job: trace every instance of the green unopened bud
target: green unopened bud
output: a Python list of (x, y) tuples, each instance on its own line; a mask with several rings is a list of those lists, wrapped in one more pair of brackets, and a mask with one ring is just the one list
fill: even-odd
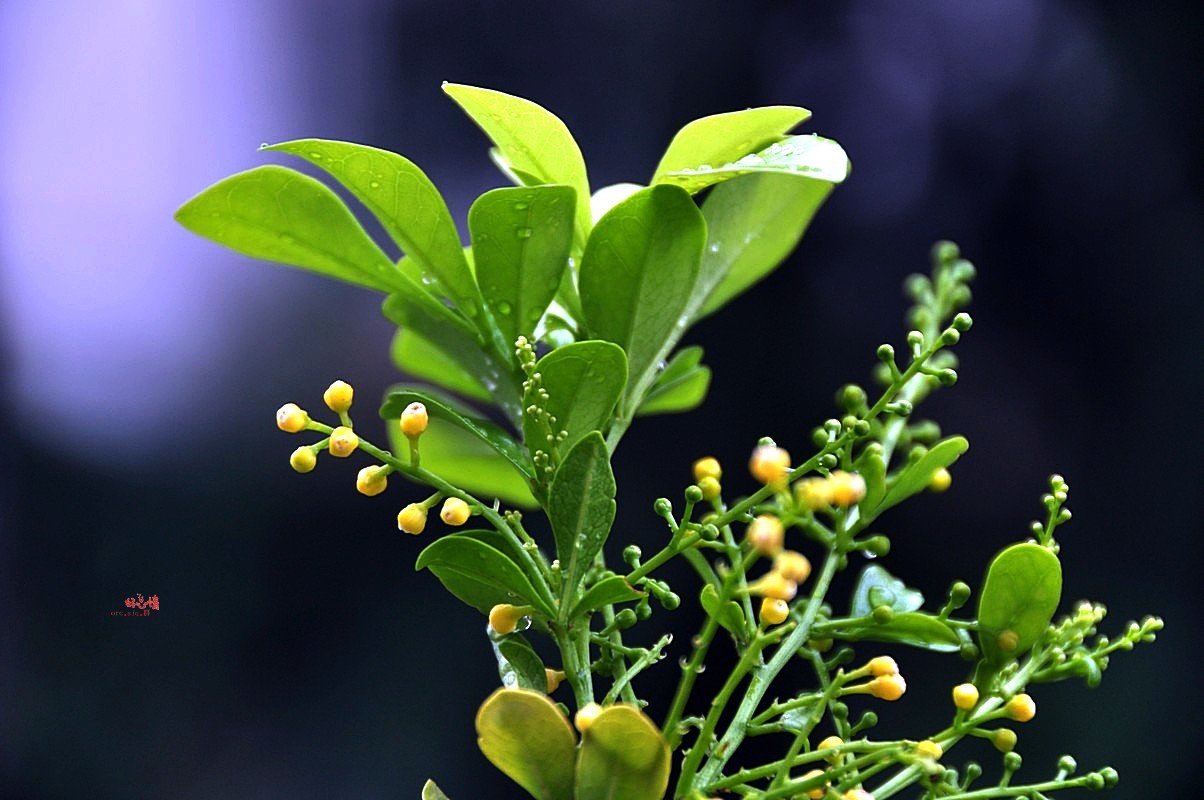
[(971, 587), (963, 581), (956, 581), (951, 586), (948, 593), (950, 610), (955, 610), (961, 608), (968, 600), (971, 594)]
[(620, 630), (624, 630), (630, 628), (636, 624), (638, 620), (636, 612), (630, 608), (625, 608), (618, 612), (615, 617), (614, 623), (616, 628)]
[(890, 552), (891, 544), (890, 539), (883, 535), (873, 535), (864, 540), (861, 547), (864, 551), (876, 557), (882, 557), (886, 555)]
[(925, 338), (922, 332), (918, 330), (912, 330), (907, 335), (907, 342), (910, 348), (914, 351), (920, 351), (924, 346)]
[(700, 531), (701, 538), (706, 541), (714, 541), (719, 537), (720, 532), (717, 526), (708, 523), (703, 525)]
[(672, 504), (668, 499), (663, 497), (655, 499), (653, 509), (655, 514), (662, 517), (669, 517), (672, 513)]
[(863, 388), (855, 384), (847, 384), (837, 393), (836, 402), (839, 407), (849, 412), (857, 412), (865, 406), (867, 401), (867, 397)]
[(872, 617), (875, 622), (883, 625), (891, 622), (894, 616), (894, 611), (891, 606), (883, 604), (874, 608), (872, 612)]
[(1107, 766), (1098, 771), (1104, 781), (1105, 788), (1111, 788), (1116, 786), (1119, 781), (1119, 776), (1117, 771), (1113, 767)]
[(934, 264), (948, 264), (959, 258), (960, 254), (960, 250), (957, 244), (951, 241), (946, 240), (936, 241), (931, 250), (931, 259)]
[(1023, 760), (1021, 755), (1013, 751), (1010, 751), (1004, 754), (1003, 765), (1006, 772), (1014, 772), (1020, 769)]
[(700, 486), (691, 484), (684, 490), (684, 496), (687, 503), (695, 504), (703, 500), (703, 491)]
[(876, 355), (879, 360), (883, 362), (892, 362), (895, 357), (895, 352), (893, 347), (889, 344), (882, 344), (877, 348)]
[(642, 550), (636, 545), (632, 544), (624, 548), (622, 555), (624, 562), (634, 569), (639, 564), (642, 554)]
[(969, 313), (961, 312), (954, 317), (951, 323), (952, 327), (963, 333), (967, 331), (972, 327), (973, 321)]
[(938, 371), (935, 376), (938, 382), (944, 386), (950, 386), (955, 384), (959, 377), (957, 372), (953, 369), (946, 368)]
[(1067, 775), (1073, 774), (1077, 768), (1077, 762), (1071, 755), (1064, 755), (1057, 761), (1057, 769)]

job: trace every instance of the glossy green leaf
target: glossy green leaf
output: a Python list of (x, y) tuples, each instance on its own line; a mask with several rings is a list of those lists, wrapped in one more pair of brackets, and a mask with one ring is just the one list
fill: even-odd
[(836, 627), (825, 627), (821, 629), (824, 636), (849, 641), (871, 641), (902, 644), (940, 652), (957, 652), (961, 646), (961, 641), (955, 631), (935, 616), (914, 611), (894, 614), (889, 622), (880, 624), (870, 620), (849, 623)]
[(638, 600), (646, 594), (632, 587), (621, 575), (611, 575), (596, 583), (587, 590), (571, 612), (570, 617), (596, 610), (608, 605)]
[(568, 129), (560, 119), (542, 107), (528, 100), (493, 90), (459, 84), (445, 83), (443, 89), (491, 139), (514, 174), (525, 183), (530, 179), (540, 183), (569, 185), (577, 192), (576, 229), (577, 242), (585, 242), (590, 226), (588, 199), (590, 195), (585, 163), (579, 148)]
[(474, 400), (491, 401), (492, 396), (475, 376), (462, 366), (460, 362), (412, 328), (407, 327), (397, 331), (392, 340), (391, 351), (392, 360), (397, 367), (411, 377), (436, 385)]
[(739, 604), (730, 600), (721, 602), (717, 591), (714, 585), (709, 583), (703, 586), (700, 595), (700, 603), (705, 612), (719, 624), (733, 634), (741, 634), (745, 624), (745, 617)]
[(701, 264), (694, 318), (700, 319), (716, 311), (766, 277), (794, 250), (815, 215), (833, 189), (833, 184), (825, 181), (801, 180), (791, 175), (758, 174), (726, 182), (714, 188), (703, 203), (702, 210), (708, 229), (708, 242)]
[(609, 453), (600, 433), (592, 431), (572, 448), (559, 466), (551, 484), (547, 510), (557, 545), (557, 555), (561, 566), (564, 588), (561, 606), (566, 613), (572, 605), (573, 593), (577, 590), (586, 571), (590, 568), (607, 537), (614, 519), (616, 507), (615, 499), (616, 487), (609, 459)]
[(958, 435), (939, 441), (919, 459), (906, 465), (897, 476), (887, 480), (888, 486), (882, 500), (875, 509), (862, 505), (863, 516), (872, 518), (927, 488), (935, 472), (954, 463), (969, 447), (968, 441)]
[(327, 172), (350, 190), (381, 222), (385, 230), (407, 256), (420, 264), (424, 276), (434, 281), (458, 307), (474, 317), (481, 306), (481, 297), (463, 254), (460, 237), (443, 197), (421, 169), (401, 155), (377, 148), (346, 142), (317, 139), (307, 139), (281, 143), (263, 148), (299, 156)]
[[(524, 408), (540, 403), (556, 421), (556, 432), (565, 431), (569, 435), (557, 447), (561, 453), (566, 453), (590, 431), (605, 429), (627, 382), (627, 361), (622, 349), (613, 343), (596, 340), (588, 340), (565, 345), (551, 351), (537, 362), (536, 371), (541, 377), (538, 387), (534, 383), (523, 399)], [(546, 449), (547, 428), (531, 415), (524, 415), (523, 423), (525, 440), (531, 450)], [(548, 399), (541, 403), (535, 394), (541, 389), (547, 392)]]
[(526, 566), (527, 560), (520, 551), (520, 545), (511, 537), (499, 531), (491, 529), (470, 529), (457, 531), (454, 536), (462, 538), (469, 538), (483, 543), (501, 552), (522, 570), (533, 586), (539, 581), (537, 576), (528, 571)]
[(642, 416), (664, 413), (674, 413), (691, 410), (701, 404), (709, 388), (711, 370), (699, 363), (703, 353), (702, 347), (692, 346), (681, 349), (658, 376), (637, 411), (637, 415)]
[(540, 692), (546, 692), (547, 680), (544, 664), (525, 637), (521, 633), (515, 632), (507, 635), (491, 639), (499, 671), (499, 677), (504, 687), (529, 689)]
[(850, 167), (847, 155), (841, 146), (833, 140), (811, 134), (787, 137), (756, 152), (749, 153), (731, 162), (710, 168), (703, 166), (666, 172), (659, 182), (682, 186), (692, 193), (735, 177), (763, 173), (785, 174), (834, 184), (842, 182), (848, 175)]
[(669, 182), (681, 185), (692, 193), (704, 187), (705, 183), (694, 188), (695, 182), (688, 178), (672, 174), (684, 170), (710, 171), (715, 167), (733, 162), (746, 155), (757, 152), (777, 141), (791, 129), (812, 116), (806, 108), (789, 106), (769, 106), (707, 116), (688, 123), (674, 137), (657, 167), (652, 180), (652, 184)]
[(246, 255), (301, 267), (336, 279), (385, 292), (414, 289), (411, 282), (397, 270), (388, 256), (374, 243), (341, 199), (320, 181), (285, 167), (266, 165), (233, 175), (200, 192), (177, 210), (174, 218), (188, 230)]
[(706, 237), (706, 227), (700, 212), (686, 192), (673, 186), (656, 186), (637, 192), (611, 210), (595, 228), (587, 244), (580, 268), (581, 301), (589, 329), (593, 335), (619, 344), (627, 354), (629, 370), (628, 394), (642, 393), (652, 381), (662, 350), (676, 340), (684, 329), (682, 315), (693, 290)]
[(508, 343), (513, 343), (520, 334), (530, 337), (556, 293), (567, 264), (572, 244), (575, 194), (571, 187), (559, 185), (496, 189), (481, 195), (470, 208), (468, 222), (472, 237), (477, 278), (497, 325)]
[(594, 192), (590, 199), (591, 217), (594, 225), (614, 207), (645, 187), (641, 184), (629, 183), (619, 183), (603, 187)]
[(904, 582), (892, 575), (885, 568), (872, 563), (864, 568), (854, 589), (849, 616), (858, 617), (870, 615), (874, 608), (884, 605), (888, 606), (896, 612), (908, 612), (915, 611), (923, 606), (924, 598), (920, 591), (906, 586)]
[(502, 688), (496, 691), (484, 702), (477, 713), (476, 726), (479, 747), (488, 760), (538, 800), (573, 800), (574, 762), (576, 755), (576, 738), (568, 721), (544, 693), (530, 690)]
[[(517, 470), (509, 460), (474, 434), (445, 419), (432, 418), (421, 440), (421, 463), (423, 467), (484, 500), (496, 497), (509, 504), (530, 509), (538, 506), (525, 476)], [(408, 458), (409, 445), (396, 423), (388, 425), (392, 450), (403, 458)]]
[(584, 733), (578, 755), (576, 774), (576, 800), (661, 800), (666, 792), (670, 769), (670, 749), (657, 728), (648, 717), (636, 708), (628, 705), (613, 705), (604, 709)]
[(416, 570), (429, 569), (454, 596), (485, 614), (496, 604), (532, 605), (550, 616), (551, 609), (537, 594), (519, 566), (499, 550), (472, 538), (449, 535), (434, 541), (420, 553), (415, 566)]
[[(415, 402), (424, 403), (430, 417), (447, 421), (475, 436), (503, 456), (512, 466), (526, 477), (531, 478), (533, 474), (530, 460), (523, 446), (500, 427), (490, 421), (479, 416), (450, 397), (428, 390), (402, 385), (390, 387), (380, 411), (381, 418), (390, 420), (399, 418), (406, 407)], [(429, 437), (425, 435), (419, 442), (424, 445)]]
[(489, 152), (490, 158), (507, 179), (516, 186), (532, 186), (541, 185), (542, 181), (527, 173), (515, 169), (498, 147), (490, 147)]
[(422, 791), (422, 800), (450, 800), (432, 780), (427, 780)]
[(1055, 614), (1060, 600), (1062, 585), (1062, 573), (1059, 558), (1048, 549), (1035, 543), (1027, 542), (1010, 546), (996, 556), (989, 567), (979, 599), (979, 639), (984, 656), (994, 664), (1022, 656), (1038, 642)]

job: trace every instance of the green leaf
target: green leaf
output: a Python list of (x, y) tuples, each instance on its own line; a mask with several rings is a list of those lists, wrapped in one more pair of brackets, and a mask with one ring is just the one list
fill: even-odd
[(543, 184), (540, 180), (529, 174), (515, 169), (497, 147), (490, 147), (489, 152), (490, 158), (507, 179), (511, 181), (515, 186), (534, 186)]
[(863, 528), (870, 523), (886, 493), (886, 465), (880, 444), (872, 442), (865, 448), (855, 464), (855, 468), (865, 481), (866, 491), (859, 508), (868, 510), (858, 518), (858, 528)]
[(1010, 546), (996, 556), (989, 567), (979, 599), (979, 639), (983, 653), (989, 662), (996, 664), (1022, 656), (1038, 642), (1053, 618), (1060, 600), (1062, 585), (1062, 573), (1059, 558), (1048, 549), (1035, 543), (1026, 542)]
[(616, 505), (615, 500), (616, 487), (606, 446), (601, 434), (595, 431), (582, 438), (568, 453), (556, 472), (551, 485), (547, 510), (555, 538), (563, 577), (561, 609), (566, 613), (573, 605), (585, 573), (592, 565), (608, 535), (615, 516)]
[(919, 612), (894, 613), (889, 622), (880, 624), (870, 620), (821, 629), (823, 636), (850, 641), (871, 641), (902, 644), (940, 652), (957, 652), (961, 646), (961, 641), (955, 631), (937, 617)]
[(546, 615), (551, 616), (549, 606), (537, 594), (519, 566), (500, 551), (476, 539), (455, 535), (448, 535), (435, 541), (421, 552), (416, 562), (415, 570), (429, 569), (454, 596), (486, 614), (497, 604), (533, 605)]
[(353, 143), (318, 139), (306, 139), (281, 143), (261, 148), (296, 155), (323, 169), (345, 186), (379, 219), (387, 232), (407, 256), (420, 265), (423, 275), (436, 282), (457, 307), (473, 318), (481, 308), (481, 297), (464, 256), (459, 235), (443, 197), (421, 169), (400, 154)]
[(548, 184), (566, 184), (577, 192), (575, 229), (578, 242), (585, 242), (590, 228), (589, 205), (587, 201), (590, 195), (585, 163), (580, 150), (565, 124), (556, 116), (533, 102), (497, 91), (459, 84), (445, 83), (443, 89), (491, 139), (514, 174), (524, 183), (531, 181)]
[(652, 180), (652, 184), (670, 182), (682, 185), (693, 193), (704, 186), (692, 190), (690, 181), (670, 174), (684, 170), (695, 170), (701, 168), (708, 172), (717, 165), (724, 165), (750, 153), (754, 153), (779, 140), (785, 133), (811, 116), (807, 109), (790, 106), (769, 106), (708, 116), (690, 122), (675, 135), (657, 167)]
[(498, 666), (500, 678), (504, 687), (529, 689), (540, 692), (546, 692), (547, 680), (544, 664), (525, 637), (521, 633), (515, 632), (491, 640)]
[(423, 788), (421, 800), (450, 800), (432, 780), (428, 779)]
[[(421, 440), (421, 465), (451, 483), (482, 498), (498, 498), (509, 504), (530, 509), (539, 507), (525, 476), (514, 468), (513, 464), (495, 449), (475, 435), (444, 419), (432, 418)], [(408, 458), (409, 444), (396, 423), (388, 426), (392, 450), (404, 459)]]
[(888, 487), (881, 501), (875, 509), (862, 504), (862, 516), (868, 521), (890, 508), (927, 488), (934, 473), (954, 463), (969, 447), (968, 441), (958, 435), (939, 441), (919, 459), (904, 466), (893, 480), (888, 480)]
[(815, 215), (832, 190), (834, 184), (813, 180), (801, 180), (791, 175), (759, 174), (732, 180), (715, 187), (703, 202), (702, 211), (708, 230), (708, 244), (703, 256), (695, 306), (700, 309), (693, 317), (700, 319), (716, 311), (766, 277), (794, 250)]
[(574, 781), (575, 737), (567, 719), (543, 693), (530, 690), (502, 688), (496, 691), (484, 702), (477, 713), (476, 726), (479, 747), (488, 760), (538, 800), (572, 800)]
[(709, 385), (711, 374), (710, 368), (699, 365), (704, 350), (698, 346), (690, 346), (679, 351), (659, 374), (637, 411), (638, 416), (686, 411), (697, 407), (705, 398)]
[(672, 186), (656, 186), (637, 192), (611, 210), (595, 228), (587, 244), (580, 268), (581, 301), (589, 329), (593, 335), (619, 344), (627, 354), (629, 369), (628, 396), (643, 394), (653, 377), (661, 351), (684, 331), (682, 316), (696, 280), (707, 231), (701, 214), (685, 191)]
[(739, 604), (730, 600), (721, 602), (715, 586), (709, 583), (703, 586), (700, 595), (700, 603), (705, 612), (719, 624), (733, 634), (741, 635), (743, 631), (745, 620), (743, 612)]
[(458, 361), (415, 330), (409, 327), (398, 330), (393, 339), (391, 347), (392, 360), (396, 366), (408, 375), (419, 380), (431, 383), (475, 400), (492, 401), (493, 397), (475, 376)]
[(569, 616), (573, 617), (599, 609), (607, 605), (633, 601), (645, 596), (645, 593), (632, 587), (623, 576), (615, 575), (610, 575), (595, 584), (587, 591), (573, 609)]
[(841, 146), (833, 140), (810, 134), (787, 137), (755, 153), (751, 152), (731, 162), (709, 169), (704, 166), (676, 170), (665, 173), (658, 182), (682, 186), (692, 194), (708, 186), (740, 176), (761, 173), (785, 174), (834, 184), (842, 182), (848, 175), (850, 167), (847, 155)]
[[(542, 405), (550, 415), (556, 417), (556, 430), (552, 432), (567, 431), (568, 437), (556, 446), (562, 452), (568, 452), (580, 439), (593, 430), (604, 430), (627, 383), (627, 360), (621, 348), (610, 342), (589, 340), (568, 344), (551, 351), (537, 362), (536, 371), (541, 378), (538, 386), (533, 383), (523, 399), (523, 406)], [(534, 415), (524, 414), (524, 438), (533, 454), (536, 449), (547, 450), (546, 428)], [(541, 402), (537, 396), (540, 388), (547, 393), (549, 399)]]
[(571, 187), (558, 185), (496, 189), (481, 195), (469, 210), (468, 222), (472, 237), (477, 278), (496, 323), (508, 343), (513, 343), (519, 335), (531, 336), (544, 312), (556, 294), (562, 275), (566, 270), (572, 242), (575, 193)]
[(483, 543), (501, 552), (522, 570), (533, 586), (537, 584), (538, 580), (537, 576), (528, 571), (526, 565), (528, 561), (520, 551), (520, 545), (511, 537), (499, 531), (490, 529), (472, 529), (458, 531), (453, 536), (472, 539)]
[[(389, 420), (399, 418), (406, 407), (415, 402), (422, 402), (426, 407), (430, 417), (447, 421), (476, 437), (503, 456), (512, 466), (530, 480), (533, 476), (530, 460), (522, 445), (501, 428), (490, 421), (480, 417), (450, 397), (440, 395), (431, 390), (423, 390), (403, 385), (390, 387), (380, 411), (381, 418)], [(420, 444), (424, 445), (429, 437), (424, 434)]]
[(875, 608), (884, 605), (891, 607), (894, 612), (908, 612), (915, 611), (923, 606), (924, 598), (920, 591), (906, 586), (904, 582), (890, 574), (887, 570), (874, 563), (864, 568), (854, 589), (849, 616), (861, 617), (870, 615)]
[(269, 164), (233, 175), (206, 189), (177, 209), (175, 219), (188, 230), (246, 255), (304, 268), (339, 280), (385, 292), (414, 289), (410, 281), (400, 274), (386, 254), (374, 243), (341, 199), (321, 182), (293, 170)]
[(603, 187), (594, 192), (590, 199), (591, 218), (595, 224), (616, 205), (627, 199), (633, 194), (645, 188), (642, 184), (628, 183), (619, 183)]
[(666, 792), (670, 769), (670, 750), (659, 731), (649, 718), (632, 705), (614, 705), (604, 709), (583, 734), (577, 761), (576, 778), (576, 800), (661, 800)]

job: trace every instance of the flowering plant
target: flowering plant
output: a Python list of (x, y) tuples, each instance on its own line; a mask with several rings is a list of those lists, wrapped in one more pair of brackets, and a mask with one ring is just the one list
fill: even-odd
[[(1094, 638), (1105, 608), (1082, 602), (1058, 619), (1063, 579), (1055, 535), (1070, 518), (1067, 482), (1054, 475), (1029, 539), (1001, 549), (976, 593), (960, 580), (934, 605), (876, 562), (890, 551), (890, 538), (877, 531), (891, 508), (920, 493), (948, 490), (951, 467), (969, 444), (915, 413), (927, 395), (958, 380), (952, 348), (972, 326), (966, 308), (975, 271), (951, 242), (935, 245), (930, 275), (908, 278), (910, 329), (900, 358), (889, 343), (878, 348), (877, 390), (848, 384), (837, 393), (838, 414), (813, 430), (802, 461), (768, 438), (755, 443), (747, 467), (760, 488), (742, 497), (725, 492), (719, 459), (699, 457), (679, 505), (663, 497), (653, 505), (667, 536), (652, 554), (627, 544), (619, 566), (605, 554), (616, 510), (612, 455), (637, 416), (689, 411), (703, 402), (711, 378), (698, 347), (678, 347), (684, 332), (756, 283), (785, 259), (849, 166), (841, 146), (816, 135), (789, 135), (810, 113), (791, 105), (757, 108), (695, 120), (676, 134), (648, 183), (590, 189), (582, 155), (562, 121), (534, 103), (495, 91), (450, 83), (443, 88), (491, 138), (493, 161), (515, 185), (484, 192), (467, 213), (471, 244), (466, 247), (439, 192), (419, 168), (401, 155), (356, 144), (312, 139), (264, 147), (303, 158), (337, 181), (375, 215), (404, 255), (395, 261), (366, 233), (345, 203), (320, 181), (288, 168), (265, 165), (224, 179), (186, 203), (175, 215), (188, 229), (249, 255), (299, 266), (384, 293), (383, 313), (399, 327), (392, 349), (399, 368), (422, 383), (394, 386), (379, 409), (390, 434), (389, 450), (362, 437), (349, 416), (354, 389), (336, 380), (322, 399), (339, 424), (325, 425), (291, 402), (276, 414), (281, 430), (321, 437), (294, 450), (290, 462), (299, 473), (313, 471), (321, 455), (370, 458), (356, 478), (358, 492), (379, 496), (395, 473), (431, 490), (396, 514), (401, 532), (430, 535), (429, 511), (439, 507), (440, 531), (415, 562), (484, 617), (501, 685), (481, 706), (475, 723), (484, 756), (539, 800), (649, 799), (675, 797), (886, 799), (912, 786), (925, 798), (1043, 797), (1065, 787), (1104, 788), (1118, 780), (1111, 768), (1079, 774), (1068, 755), (1045, 780), (1012, 782), (1021, 764), (1014, 728), (1035, 718), (1037, 686), (1077, 676), (1096, 686), (1113, 653), (1154, 638), (1160, 619), (1130, 623), (1117, 638)], [(895, 656), (909, 647), (965, 660), (965, 679), (950, 688), (949, 725), (898, 739), (871, 739), (877, 711), (852, 719), (848, 697), (897, 701), (908, 687)], [(682, 655), (667, 632), (647, 646), (633, 646), (629, 630), (684, 602), (657, 570), (679, 557), (696, 573), (701, 588), (686, 595), (706, 616)], [(968, 738), (983, 738), (1002, 754), (1002, 771), (988, 788), (975, 788), (983, 768), (951, 758), (951, 748)], [(681, 655), (682, 673), (672, 698), (640, 696), (638, 677), (670, 654)], [(735, 666), (709, 703), (693, 697), (696, 680), (716, 646), (734, 650)], [(735, 769), (733, 758), (753, 736), (770, 743), (765, 763)], [(851, 599), (830, 597), (833, 577), (865, 557)], [(813, 673), (813, 687), (782, 698), (782, 674)], [(552, 536), (541, 541), (528, 529), (532, 512), (545, 514)], [(423, 797), (445, 797), (432, 781)]]

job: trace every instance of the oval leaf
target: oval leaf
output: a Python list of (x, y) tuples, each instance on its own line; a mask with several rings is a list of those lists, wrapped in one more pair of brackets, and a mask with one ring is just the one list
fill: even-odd
[(477, 713), (476, 726), (479, 747), (488, 760), (538, 800), (573, 800), (575, 737), (568, 721), (545, 694), (531, 690), (502, 688), (496, 691), (484, 702)]
[(177, 210), (174, 218), (188, 230), (246, 255), (304, 268), (336, 279), (385, 292), (415, 289), (367, 234), (341, 199), (321, 182), (286, 167), (266, 165), (233, 175), (200, 192)]
[(822, 629), (824, 636), (849, 641), (871, 641), (902, 644), (940, 652), (957, 652), (961, 646), (961, 641), (955, 631), (937, 617), (918, 612), (895, 613), (889, 622), (881, 624), (868, 620), (839, 627)]
[(757, 152), (745, 155), (729, 163), (712, 168), (698, 167), (666, 172), (661, 182), (669, 182), (687, 187), (690, 192), (694, 193), (708, 186), (740, 176), (761, 173), (778, 173), (830, 183), (841, 183), (848, 175), (850, 167), (847, 155), (841, 146), (833, 140), (811, 134), (786, 137)]
[(709, 583), (703, 586), (700, 595), (700, 603), (706, 613), (720, 625), (732, 633), (738, 635), (742, 633), (745, 622), (744, 614), (739, 604), (730, 600), (721, 602), (717, 591), (714, 585)]
[(674, 343), (684, 329), (682, 317), (696, 280), (707, 231), (701, 214), (686, 192), (674, 186), (656, 186), (637, 192), (610, 211), (595, 228), (587, 244), (580, 268), (580, 294), (588, 328), (594, 336), (617, 343), (627, 354), (629, 370), (628, 395), (642, 395), (655, 377), (655, 368), (664, 348)]
[(428, 780), (422, 789), (422, 800), (450, 800), (432, 780)]
[(433, 384), (475, 400), (491, 402), (492, 396), (475, 375), (468, 370), (457, 360), (411, 327), (399, 329), (392, 340), (391, 353), (393, 363), (410, 377)]
[(621, 575), (610, 575), (595, 584), (586, 592), (571, 613), (570, 617), (593, 611), (609, 605), (637, 600), (643, 597), (645, 593), (632, 587)]
[(415, 570), (430, 569), (450, 592), (467, 604), (487, 614), (494, 605), (505, 603), (520, 605), (532, 605), (550, 617), (550, 606), (537, 594), (519, 566), (500, 551), (478, 540), (456, 535), (449, 535), (435, 541), (421, 552), (415, 564)]
[(705, 398), (708, 390), (712, 371), (707, 366), (696, 366), (671, 379), (659, 378), (647, 394), (637, 411), (638, 416), (689, 411), (699, 406)]
[(1023, 655), (1039, 641), (1056, 612), (1060, 600), (1062, 581), (1060, 561), (1049, 549), (1034, 543), (1026, 542), (1010, 546), (996, 556), (989, 567), (979, 600), (979, 638), (982, 650), (988, 661), (997, 664)]
[(504, 687), (529, 689), (540, 692), (546, 692), (547, 680), (544, 664), (527, 640), (519, 633), (515, 632), (495, 639), (490, 638), (498, 664), (499, 676)]
[(670, 750), (657, 728), (647, 716), (633, 706), (615, 705), (604, 709), (584, 733), (578, 756), (576, 774), (576, 800), (661, 800), (667, 788), (670, 769)]
[(609, 453), (600, 433), (593, 431), (575, 445), (558, 468), (550, 488), (547, 512), (553, 529), (563, 578), (561, 609), (567, 616), (585, 573), (592, 565), (608, 535), (615, 516), (616, 505), (615, 500), (616, 487), (609, 459)]
[(970, 447), (965, 437), (953, 436), (940, 441), (931, 448), (919, 459), (906, 465), (893, 480), (888, 480), (888, 488), (876, 508), (863, 507), (862, 515), (866, 522), (892, 507), (927, 488), (934, 473), (954, 463)]
[[(590, 431), (605, 429), (627, 382), (627, 360), (621, 348), (610, 342), (591, 340), (568, 344), (551, 351), (537, 362), (536, 371), (541, 377), (538, 386), (533, 383), (523, 399), (524, 409), (533, 404), (540, 404), (557, 420), (554, 435), (560, 431), (567, 431), (568, 437), (556, 447), (565, 453)], [(547, 427), (532, 415), (523, 415), (524, 437), (532, 454), (539, 449), (547, 450)], [(541, 388), (549, 395), (547, 401), (540, 401), (536, 395)]]
[(347, 188), (379, 219), (386, 231), (407, 256), (419, 264), (424, 276), (434, 281), (458, 307), (473, 318), (481, 306), (481, 297), (464, 256), (458, 232), (443, 197), (421, 169), (401, 155), (377, 148), (346, 142), (317, 139), (306, 139), (286, 142), (261, 148), (296, 155), (323, 169)]
[(896, 612), (908, 612), (915, 611), (923, 605), (924, 597), (920, 591), (906, 586), (903, 581), (895, 577), (882, 567), (872, 563), (864, 568), (854, 589), (849, 616), (862, 617), (870, 615), (875, 607), (886, 605)]

